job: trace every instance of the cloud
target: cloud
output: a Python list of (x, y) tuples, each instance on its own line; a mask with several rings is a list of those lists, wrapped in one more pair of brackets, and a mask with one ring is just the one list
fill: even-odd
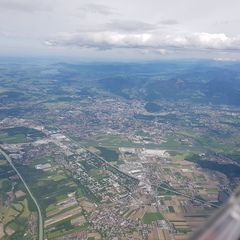
[(117, 48), (151, 49), (157, 50), (160, 49), (169, 49), (192, 50), (240, 50), (240, 36), (233, 37), (229, 37), (222, 33), (213, 34), (209, 33), (165, 33), (157, 31), (152, 32), (136, 33), (123, 32), (113, 31), (101, 31), (97, 32), (87, 32), (68, 34), (69, 33), (62, 34), (54, 39), (46, 41), (46, 44), (50, 46), (73, 46), (83, 48), (92, 48), (102, 50)]
[(158, 28), (158, 25), (139, 21), (131, 21), (127, 20), (123, 21), (124, 20), (118, 21), (120, 20), (115, 20), (106, 24), (106, 28), (110, 30), (117, 31), (135, 32), (139, 32), (148, 31), (154, 30)]
[(151, 54), (162, 55), (166, 55), (170, 54), (170, 51), (169, 51), (165, 49), (154, 49), (148, 48), (150, 49), (141, 49), (139, 52), (142, 54), (147, 55)]
[(96, 48), (100, 50), (115, 48), (135, 48), (139, 47), (140, 48), (145, 46), (151, 37), (151, 35), (147, 33), (141, 34), (137, 34), (129, 33), (131, 34), (106, 31), (102, 32), (86, 32), (78, 34), (79, 33), (73, 34), (63, 34), (58, 38), (54, 40), (49, 40), (45, 43), (48, 45), (55, 46), (59, 45), (66, 46), (74, 46), (92, 48)]
[(180, 23), (176, 20), (172, 19), (167, 19), (159, 21), (159, 24), (164, 25), (176, 25)]
[(8, 31), (5, 31), (0, 29), (0, 36), (2, 37), (9, 38), (13, 37), (11, 38), (16, 38), (16, 34), (12, 32)]
[(0, 10), (6, 10), (17, 11), (28, 12), (47, 11), (51, 10), (51, 6), (48, 4), (40, 0), (0, 0)]
[(233, 58), (220, 57), (218, 58), (214, 58), (215, 61), (226, 62), (232, 62), (239, 61), (239, 59)]
[(114, 9), (105, 5), (99, 4), (95, 4), (91, 3), (93, 4), (86, 4), (82, 6), (82, 7), (77, 10), (79, 10), (85, 13), (97, 14), (104, 15), (111, 15), (116, 13)]

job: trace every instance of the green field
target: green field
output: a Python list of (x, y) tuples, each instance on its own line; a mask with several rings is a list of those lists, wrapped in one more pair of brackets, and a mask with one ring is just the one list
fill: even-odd
[(143, 220), (144, 224), (150, 224), (154, 221), (161, 220), (165, 219), (164, 218), (162, 214), (158, 212), (147, 212), (149, 213), (145, 213), (143, 217)]
[(174, 213), (175, 211), (173, 206), (168, 206), (169, 212)]
[(102, 147), (98, 147), (96, 148), (100, 150), (100, 156), (102, 157), (109, 162), (113, 161), (117, 161), (119, 158), (119, 153), (116, 151), (108, 148)]
[[(25, 188), (22, 183), (19, 179), (13, 181), (8, 178), (15, 176), (15, 171), (11, 171), (6, 174), (1, 174), (0, 181), (0, 200), (1, 198), (0, 207), (0, 211), (1, 221), (3, 224), (3, 230), (5, 235), (3, 239), (7, 239), (11, 240), (18, 239), (31, 239), (30, 236), (34, 238), (35, 236), (31, 235), (28, 231), (28, 225), (29, 217), (34, 215), (35, 209), (32, 205), (29, 197), (27, 193)], [(11, 168), (7, 161), (4, 162), (0, 166), (0, 172), (3, 171), (3, 172), (7, 171), (12, 169)], [(26, 194), (20, 197), (16, 198), (15, 193), (20, 190)], [(6, 193), (13, 195), (13, 199), (10, 203), (5, 201), (10, 198), (8, 198)], [(36, 230), (35, 234), (38, 232)], [(37, 221), (36, 224), (37, 227)]]
[(44, 135), (42, 132), (35, 129), (23, 127), (13, 127), (15, 128), (10, 128), (4, 129), (0, 131), (0, 143), (15, 144), (21, 143), (25, 143), (36, 140), (40, 138), (44, 137)]

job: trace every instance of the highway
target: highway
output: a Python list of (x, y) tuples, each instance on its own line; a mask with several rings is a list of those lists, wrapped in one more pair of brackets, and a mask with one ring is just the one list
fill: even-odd
[(16, 168), (11, 160), (11, 158), (1, 149), (0, 148), (0, 153), (4, 156), (16, 173), (24, 185), (26, 189), (33, 201), (36, 206), (38, 214), (38, 221), (39, 225), (38, 230), (38, 240), (43, 240), (44, 238), (44, 227), (42, 215), (41, 210), (37, 202), (37, 201), (33, 195), (27, 184), (19, 172)]

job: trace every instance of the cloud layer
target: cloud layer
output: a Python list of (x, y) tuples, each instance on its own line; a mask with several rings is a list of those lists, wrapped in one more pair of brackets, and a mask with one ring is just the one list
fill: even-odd
[[(99, 0), (25, 0), (0, 0), (0, 52), (7, 54), (16, 52), (34, 54), (45, 54), (74, 55), (89, 58), (109, 58), (127, 57), (138, 58), (156, 59), (162, 55), (169, 54), (165, 57), (187, 57), (234, 58), (239, 58), (240, 48), (240, 34), (239, 29), (240, 19), (239, 14), (240, 0), (203, 0), (199, 1), (185, 0), (178, 1), (174, 0), (123, 0), (119, 1)], [(108, 50), (99, 54), (99, 50)]]
[(181, 49), (204, 50), (210, 49), (213, 50), (240, 50), (240, 36), (233, 37), (229, 37), (222, 33), (213, 34), (201, 32), (199, 33), (170, 33), (155, 31), (149, 31), (138, 33), (115, 31), (100, 31), (98, 32), (89, 32), (71, 33), (73, 34), (66, 33), (60, 35), (54, 39), (46, 41), (46, 44), (50, 46), (71, 46), (83, 48), (93, 48), (103, 50), (117, 48), (151, 49)]

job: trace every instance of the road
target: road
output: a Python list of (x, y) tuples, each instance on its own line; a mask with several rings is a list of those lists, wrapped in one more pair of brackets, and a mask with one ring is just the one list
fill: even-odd
[(124, 172), (115, 166), (113, 165), (105, 159), (96, 153), (90, 150), (86, 147), (81, 144), (65, 133), (59, 128), (55, 126), (59, 131), (62, 134), (67, 138), (76, 144), (80, 147), (84, 149), (86, 151), (93, 155), (104, 162), (107, 165), (119, 172), (126, 176), (135, 180), (138, 182), (139, 182), (139, 179), (125, 172)]
[(172, 192), (176, 194), (181, 195), (192, 200), (194, 200), (202, 203), (205, 204), (209, 205), (213, 207), (218, 208), (219, 206), (215, 204), (209, 202), (205, 200), (196, 198), (190, 195), (174, 190), (166, 187), (158, 186), (160, 188), (164, 190)]
[(37, 201), (33, 195), (27, 184), (19, 172), (14, 165), (10, 157), (1, 149), (0, 148), (0, 153), (4, 156), (16, 173), (24, 185), (26, 189), (33, 201), (36, 206), (38, 214), (38, 221), (39, 225), (38, 230), (38, 239), (40, 240), (44, 240), (44, 227), (42, 215), (41, 210), (37, 202)]

